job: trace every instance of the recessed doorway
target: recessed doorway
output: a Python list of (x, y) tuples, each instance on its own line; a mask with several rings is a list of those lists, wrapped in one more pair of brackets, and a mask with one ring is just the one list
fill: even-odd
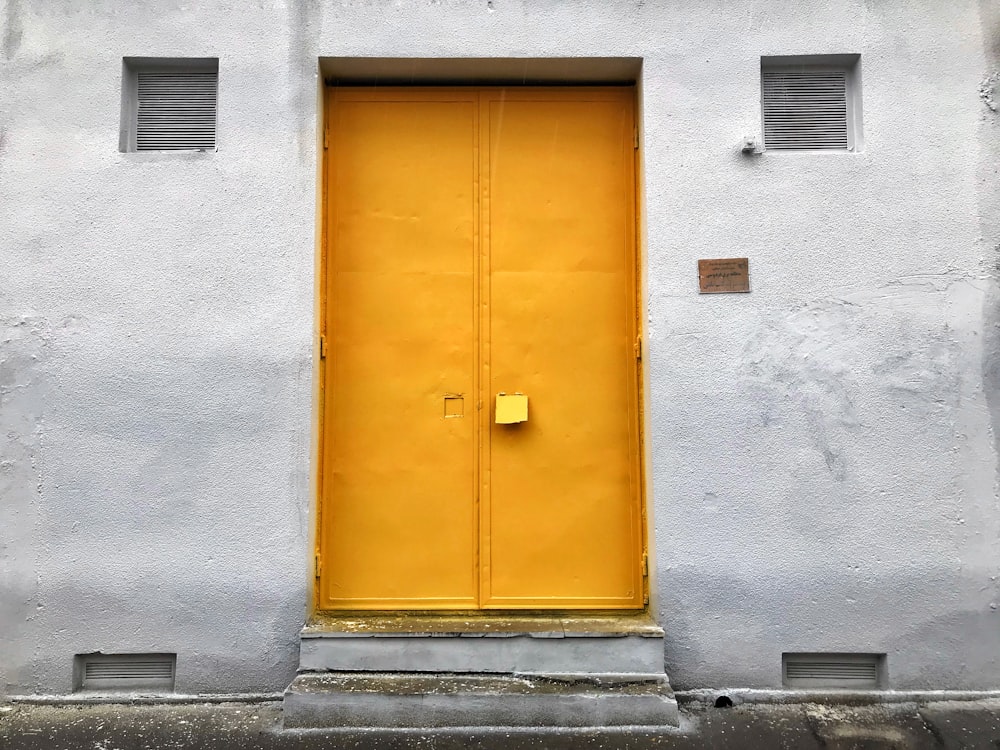
[(646, 599), (640, 431), (640, 381), (636, 238), (634, 87), (328, 88), (326, 104), (327, 147), (324, 179), (326, 252), (323, 272), (322, 451), (317, 605), (320, 610), (506, 610), (641, 609)]

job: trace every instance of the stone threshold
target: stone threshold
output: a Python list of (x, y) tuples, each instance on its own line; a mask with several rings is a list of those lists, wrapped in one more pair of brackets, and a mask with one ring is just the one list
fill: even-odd
[(502, 612), (442, 613), (424, 612), (403, 614), (397, 613), (341, 613), (319, 612), (312, 616), (301, 631), (302, 637), (355, 637), (359, 636), (422, 637), (479, 637), (520, 635), (532, 637), (601, 637), (632, 636), (662, 638), (664, 633), (647, 612), (633, 613), (512, 613)]

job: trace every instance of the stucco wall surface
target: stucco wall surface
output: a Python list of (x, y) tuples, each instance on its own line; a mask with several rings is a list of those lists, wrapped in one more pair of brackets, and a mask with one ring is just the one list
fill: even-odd
[[(675, 686), (779, 686), (782, 651), (885, 651), (892, 688), (986, 688), (1000, 685), (996, 426), (1000, 426), (1000, 309), (996, 102), (998, 15), (991, 0), (818, 0), (793, 4), (775, 0), (261, 0), (253, 3), (2, 0), (0, 18), (0, 693), (69, 692), (72, 654), (95, 651), (178, 651), (178, 691), (280, 690), (294, 673), (309, 587), (317, 176), (317, 64), (319, 57), (641, 57), (647, 426), (655, 610), (667, 631), (665, 664)], [(760, 133), (759, 68), (762, 54), (860, 53), (865, 150), (852, 154), (739, 154), (741, 136)], [(122, 154), (117, 151), (122, 56), (219, 57), (219, 151), (207, 154)], [(753, 291), (748, 295), (697, 295), (697, 258), (749, 256)]]

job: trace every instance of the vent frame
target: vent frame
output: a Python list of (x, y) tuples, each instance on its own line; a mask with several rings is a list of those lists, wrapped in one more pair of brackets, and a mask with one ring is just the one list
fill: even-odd
[[(857, 153), (863, 151), (862, 107), (860, 65), (860, 55), (856, 54), (826, 55), (761, 56), (760, 89), (761, 137), (764, 151), (787, 153)], [(797, 112), (794, 99), (789, 106), (785, 106), (784, 118), (775, 117), (774, 108), (780, 106), (773, 96), (769, 97), (769, 89), (773, 89), (773, 76), (801, 77), (800, 83), (808, 83), (809, 77), (816, 76), (826, 80), (827, 91), (810, 92), (805, 87), (803, 99), (797, 104), (808, 105), (808, 96), (814, 96), (828, 108), (826, 113), (819, 115), (817, 126), (812, 132), (805, 130), (789, 132), (787, 138), (775, 139), (773, 130), (783, 119), (786, 131), (790, 124), (809, 122), (807, 105)], [(843, 97), (844, 113), (841, 126), (833, 117), (830, 84), (838, 76), (843, 82)], [(768, 129), (772, 130), (772, 138), (768, 138)]]
[[(170, 58), (124, 57), (122, 64), (121, 120), (119, 134), (119, 151), (129, 153), (168, 153), (214, 152), (218, 150), (219, 72), (219, 58)], [(161, 137), (161, 142), (173, 139), (173, 144), (165, 147), (150, 147), (150, 142), (143, 143), (140, 132), (140, 76), (167, 76), (175, 79), (173, 83), (178, 83), (177, 79), (188, 76), (198, 76), (201, 80), (191, 80), (204, 105), (208, 94), (215, 98), (211, 106), (211, 113), (206, 112), (207, 106), (201, 108), (200, 116), (190, 122), (200, 134), (186, 143), (175, 132)], [(206, 131), (211, 133), (210, 140), (205, 137), (207, 121), (210, 116), (211, 122)], [(153, 117), (163, 117), (163, 113), (154, 113)], [(206, 87), (205, 83), (211, 83), (211, 91)], [(151, 77), (146, 83), (154, 83)]]
[(73, 692), (114, 693), (126, 692), (167, 693), (175, 691), (177, 653), (111, 653), (95, 652), (75, 655), (73, 669)]
[(884, 688), (888, 681), (886, 653), (836, 652), (813, 652), (793, 653), (782, 653), (782, 685), (787, 688), (875, 690)]

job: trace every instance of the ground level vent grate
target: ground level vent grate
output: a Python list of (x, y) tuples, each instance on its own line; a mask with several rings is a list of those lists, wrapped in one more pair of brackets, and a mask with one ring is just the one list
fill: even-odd
[(885, 657), (881, 654), (846, 653), (835, 654), (831, 653), (802, 654), (787, 653), (783, 655), (783, 683), (789, 687), (874, 689), (881, 686)]
[(157, 691), (172, 691), (174, 686), (176, 666), (176, 655), (171, 653), (161, 654), (106, 654), (97, 653), (77, 655), (76, 676), (77, 690), (122, 691), (146, 690)]

